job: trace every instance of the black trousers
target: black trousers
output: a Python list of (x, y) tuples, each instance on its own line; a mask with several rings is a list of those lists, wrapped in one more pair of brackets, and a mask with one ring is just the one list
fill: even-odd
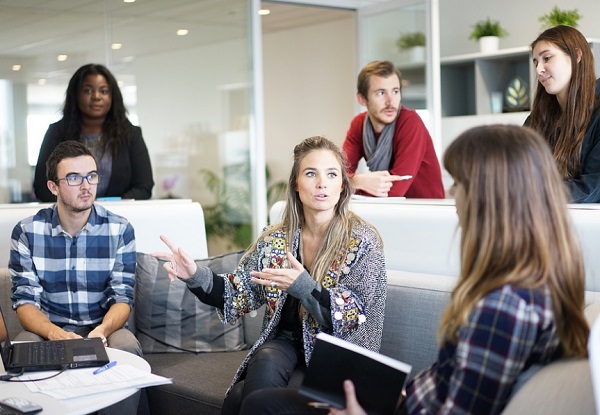
[(269, 388), (283, 388), (287, 387), (294, 371), (298, 368), (305, 368), (304, 357), (299, 343), (290, 336), (282, 333), (272, 340), (266, 342), (258, 348), (249, 362), (244, 380), (237, 383), (232, 389), (229, 395), (225, 398), (221, 413), (223, 415), (238, 415), (242, 404), (246, 397), (253, 392)]
[(313, 400), (298, 394), (297, 389), (289, 388), (272, 389), (264, 389), (251, 393), (244, 401), (241, 408), (240, 415), (305, 415), (323, 415), (328, 413), (328, 409), (320, 409), (309, 406), (309, 402)]

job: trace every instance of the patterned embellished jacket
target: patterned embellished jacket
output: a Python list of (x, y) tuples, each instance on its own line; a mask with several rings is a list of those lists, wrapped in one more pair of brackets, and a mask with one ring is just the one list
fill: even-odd
[[(382, 334), (387, 286), (387, 278), (382, 239), (374, 228), (364, 222), (354, 221), (350, 245), (331, 266), (321, 285), (327, 289), (330, 297), (331, 326), (327, 327), (319, 323), (315, 317), (309, 313), (303, 313), (302, 322), (305, 359), (307, 365), (313, 349), (316, 334), (323, 331), (374, 351), (379, 351)], [(256, 312), (263, 304), (267, 304), (260, 336), (239, 368), (227, 393), (235, 383), (244, 378), (247, 365), (257, 348), (275, 336), (283, 305), (288, 294), (276, 288), (266, 287), (250, 282), (250, 271), (259, 270), (266, 267), (279, 268), (285, 258), (286, 246), (286, 229), (274, 229), (266, 236), (258, 241), (256, 250), (245, 255), (234, 272), (222, 276), (226, 278), (224, 298), (224, 308), (221, 313), (224, 322), (233, 322), (247, 313)], [(300, 230), (293, 238), (292, 254), (297, 258), (300, 238)], [(312, 306), (302, 303), (309, 311)], [(293, 291), (295, 282), (288, 291)], [(311, 297), (309, 292), (303, 297)]]

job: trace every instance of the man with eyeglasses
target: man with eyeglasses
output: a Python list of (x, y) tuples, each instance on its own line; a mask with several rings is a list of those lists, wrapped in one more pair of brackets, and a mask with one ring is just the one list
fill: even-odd
[(12, 232), (9, 268), (13, 285), (12, 294), (13, 307), (24, 329), (15, 340), (54, 340), (84, 337), (99, 337), (108, 346), (141, 355), (141, 347), (135, 336), (125, 326), (133, 306), (134, 276), (136, 261), (135, 237), (133, 228), (126, 219), (107, 211), (103, 206), (95, 204), (96, 189), (100, 180), (95, 159), (84, 145), (75, 141), (66, 141), (56, 147), (46, 164), (47, 184), (49, 189), (57, 198), (56, 205), (42, 209), (35, 215), (19, 222)]

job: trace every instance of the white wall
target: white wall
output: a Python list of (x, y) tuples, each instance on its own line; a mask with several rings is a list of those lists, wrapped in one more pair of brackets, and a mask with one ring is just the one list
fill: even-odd
[(355, 113), (355, 102), (356, 78), (355, 67), (356, 51), (354, 19), (351, 17), (343, 20), (273, 33), (263, 36), (264, 95), (265, 109), (266, 160), (274, 180), (287, 180), (291, 166), (293, 147), (304, 138), (316, 135), (324, 135), (341, 146), (350, 122)]

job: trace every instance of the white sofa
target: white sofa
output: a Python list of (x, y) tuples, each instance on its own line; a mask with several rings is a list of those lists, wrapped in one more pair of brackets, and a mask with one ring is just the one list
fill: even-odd
[[(161, 199), (159, 200), (133, 201), (111, 201), (97, 202), (111, 211), (128, 219), (134, 228), (136, 237), (136, 247), (138, 251), (147, 253), (157, 251), (163, 251), (167, 248), (158, 237), (163, 234), (182, 247), (195, 258), (206, 258), (208, 254), (203, 211), (199, 203), (186, 199)], [(38, 212), (42, 208), (52, 206), (52, 203), (30, 203), (26, 204), (0, 204), (0, 267), (8, 264), (11, 234), (14, 227), (19, 221)]]
[[(368, 222), (377, 228), (383, 239), (387, 269), (391, 271), (400, 271), (404, 273), (431, 274), (458, 277), (460, 264), (459, 252), (460, 234), (455, 205), (452, 199), (433, 200), (423, 199), (403, 199), (361, 198), (351, 200), (350, 208)], [(586, 272), (586, 298), (588, 303), (600, 301), (600, 256), (597, 251), (600, 241), (600, 204), (581, 205), (571, 204), (568, 209), (579, 237), (584, 257)], [(269, 218), (271, 223), (280, 220), (286, 202), (279, 201), (271, 208)]]

